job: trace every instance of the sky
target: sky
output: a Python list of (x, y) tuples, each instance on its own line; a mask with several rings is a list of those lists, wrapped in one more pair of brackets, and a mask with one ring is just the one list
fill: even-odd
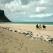
[(53, 22), (53, 0), (0, 0), (0, 9), (4, 10), (5, 12), (6, 17), (7, 16), (10, 21), (15, 22)]

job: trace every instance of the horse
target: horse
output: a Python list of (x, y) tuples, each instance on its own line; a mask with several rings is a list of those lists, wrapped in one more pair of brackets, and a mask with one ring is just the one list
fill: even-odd
[(38, 24), (37, 23), (36, 28), (39, 28)]
[(45, 25), (41, 26), (44, 28), (42, 29), (46, 29), (46, 26)]
[(49, 43), (53, 43), (53, 38), (49, 38), (51, 39), (47, 41), (51, 42)]
[(41, 29), (41, 25), (38, 25), (37, 23), (36, 27), (37, 29)]

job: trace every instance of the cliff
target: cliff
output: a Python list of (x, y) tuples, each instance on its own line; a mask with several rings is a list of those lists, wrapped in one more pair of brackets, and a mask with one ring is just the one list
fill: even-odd
[(4, 11), (5, 10), (0, 10), (0, 22), (12, 22), (5, 16)]

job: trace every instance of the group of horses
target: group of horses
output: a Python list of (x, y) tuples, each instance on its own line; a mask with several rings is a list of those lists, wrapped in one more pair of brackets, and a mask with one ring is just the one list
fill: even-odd
[(39, 29), (46, 29), (46, 26), (44, 25), (39, 24), (39, 26), (37, 23), (36, 28)]

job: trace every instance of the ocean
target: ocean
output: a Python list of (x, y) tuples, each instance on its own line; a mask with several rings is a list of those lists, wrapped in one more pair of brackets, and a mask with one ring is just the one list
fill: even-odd
[(0, 22), (0, 24), (4, 24), (2, 23), (6, 24), (4, 23), (11, 24), (40, 24), (49, 25), (53, 25), (53, 22)]

